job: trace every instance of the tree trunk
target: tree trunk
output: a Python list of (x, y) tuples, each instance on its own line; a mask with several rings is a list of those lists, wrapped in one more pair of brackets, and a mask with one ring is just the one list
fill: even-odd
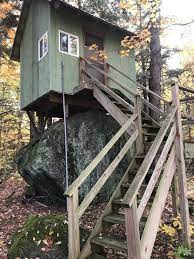
[[(155, 24), (151, 24), (150, 31), (151, 35), (150, 50), (150, 75), (149, 86), (150, 90), (154, 92), (159, 95), (161, 95), (161, 52), (160, 33), (160, 20), (157, 24), (159, 25), (156, 28)], [(152, 104), (159, 108), (161, 107), (160, 99), (152, 95), (149, 95), (149, 99)], [(159, 115), (154, 112), (155, 111), (150, 110), (150, 116), (157, 121), (159, 121)]]

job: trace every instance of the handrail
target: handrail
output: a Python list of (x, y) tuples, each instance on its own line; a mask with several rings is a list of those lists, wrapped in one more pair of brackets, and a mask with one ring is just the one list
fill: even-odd
[(131, 78), (124, 73), (120, 71), (116, 68), (110, 64), (108, 62), (107, 65), (113, 69), (118, 72), (125, 77), (138, 86), (142, 89), (146, 91), (151, 94), (160, 99), (166, 103), (168, 103), (168, 101), (167, 101), (162, 97), (159, 95), (148, 89), (144, 86)]
[[(80, 57), (80, 60), (82, 60), (91, 67), (102, 74), (102, 75), (106, 76), (107, 79), (109, 79), (115, 83), (123, 89), (130, 94), (134, 95), (132, 96), (137, 96), (138, 94), (133, 91), (129, 88), (124, 85), (117, 80), (115, 79), (103, 70), (97, 67), (88, 60), (86, 58)], [(109, 66), (113, 68), (117, 71), (119, 72), (127, 78), (134, 82), (136, 84), (140, 87), (140, 86), (146, 90), (151, 94), (162, 100), (167, 104), (168, 104), (168, 102), (160, 96), (148, 89), (143, 86), (126, 75), (115, 68), (111, 65), (107, 63), (105, 63)], [(156, 112), (160, 114), (163, 118), (165, 117), (165, 113), (161, 111), (158, 107), (155, 106), (151, 103), (142, 98), (142, 99), (147, 106)], [(100, 82), (94, 77), (84, 69), (85, 68), (81, 66), (80, 69), (80, 71), (84, 73), (90, 78), (91, 78), (99, 84)], [(107, 88), (108, 90), (108, 87)]]
[(70, 197), (73, 195), (74, 191), (78, 189), (85, 180), (91, 173), (96, 167), (108, 152), (114, 145), (118, 140), (130, 126), (136, 118), (137, 118), (138, 114), (133, 114), (130, 118), (121, 128), (108, 143), (94, 159), (79, 176), (66, 191), (65, 194), (66, 196)]
[(143, 233), (141, 237), (141, 252), (142, 258), (143, 258), (147, 259), (151, 257), (151, 255), (156, 237), (160, 223), (161, 218), (167, 197), (173, 178), (174, 174), (176, 170), (176, 155), (175, 146), (173, 145), (166, 164), (164, 170), (163, 174), (161, 179), (151, 208), (149, 212), (149, 213)]
[(165, 135), (174, 117), (177, 107), (173, 106), (170, 110), (159, 131), (158, 134), (154, 140), (153, 143), (148, 152), (136, 175), (133, 181), (123, 199), (122, 202), (123, 205), (131, 207), (136, 197), (143, 182), (152, 163), (157, 153)]
[(126, 154), (130, 148), (137, 138), (138, 136), (138, 130), (136, 130), (131, 136), (119, 153), (108, 167), (100, 177), (96, 183), (89, 192), (84, 199), (78, 208), (78, 212), (79, 218), (80, 218), (88, 207), (99, 192), (109, 178), (112, 174), (120, 162)]
[(145, 191), (138, 207), (138, 220), (139, 222), (141, 218), (145, 208), (150, 198), (156, 184), (160, 175), (164, 164), (168, 155), (170, 148), (171, 148), (175, 138), (176, 132), (176, 128), (174, 124), (171, 129), (170, 133), (164, 146), (160, 156), (155, 167)]
[[(107, 73), (105, 72), (101, 69), (92, 64), (92, 63), (85, 58), (81, 57), (79, 58), (83, 60), (86, 62), (86, 63), (97, 71), (104, 75), (109, 79), (111, 80), (122, 88), (126, 91), (134, 96), (137, 96), (138, 94), (122, 84), (117, 80), (115, 79)], [(80, 69), (85, 72), (87, 72), (82, 68)]]

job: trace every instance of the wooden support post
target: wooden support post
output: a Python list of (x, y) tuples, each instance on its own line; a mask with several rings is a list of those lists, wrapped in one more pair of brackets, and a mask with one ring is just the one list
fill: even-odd
[(127, 241), (128, 255), (128, 259), (141, 259), (140, 250), (140, 239), (139, 226), (137, 218), (137, 201), (135, 198), (134, 204), (133, 202), (132, 207), (129, 208), (125, 208), (125, 218), (127, 237)]
[(76, 190), (71, 197), (67, 197), (67, 201), (68, 217), (68, 237), (69, 255), (68, 259), (77, 259), (80, 253), (80, 238), (79, 223), (79, 219), (77, 211), (78, 205), (78, 190)]
[(85, 76), (83, 72), (83, 69), (85, 69), (85, 62), (81, 57), (79, 62), (80, 66), (80, 72), (79, 70), (80, 76), (80, 85), (84, 85), (85, 83)]
[(134, 104), (135, 112), (136, 114), (137, 112), (138, 116), (136, 120), (136, 128), (137, 126), (139, 136), (138, 137), (136, 143), (136, 150), (138, 154), (140, 154), (144, 152), (144, 145), (142, 128), (142, 124), (141, 107), (141, 98), (138, 94), (138, 96), (136, 96)]
[(177, 173), (175, 172), (172, 183), (171, 191), (172, 195), (172, 203), (173, 213), (173, 217), (177, 218), (176, 217), (178, 216), (179, 210), (179, 202), (178, 195), (179, 197), (178, 190), (178, 184)]
[[(110, 71), (110, 67), (108, 63), (104, 62), (104, 70), (108, 75)], [(105, 81), (104, 83), (107, 87), (111, 87), (109, 85), (109, 79), (105, 74), (104, 81)]]
[(179, 89), (177, 84), (173, 83), (172, 86), (172, 99), (173, 103), (177, 108), (176, 115), (175, 113), (176, 134), (175, 140), (176, 154), (176, 159), (177, 171), (179, 190), (180, 212), (181, 216), (182, 228), (183, 241), (184, 245), (188, 247), (189, 249), (191, 246), (191, 238), (190, 227), (189, 214), (189, 210), (187, 194), (186, 172), (185, 165), (184, 152), (183, 139), (183, 135), (181, 117), (181, 112), (179, 96)]

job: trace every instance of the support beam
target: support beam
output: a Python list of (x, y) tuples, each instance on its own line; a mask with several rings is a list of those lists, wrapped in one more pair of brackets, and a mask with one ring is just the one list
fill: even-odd
[[(104, 93), (95, 86), (94, 87), (94, 96), (99, 102), (107, 111), (122, 127), (129, 119), (129, 117), (122, 112)], [(135, 129), (135, 125), (133, 123), (126, 131), (130, 136), (134, 133)]]
[(71, 197), (67, 197), (68, 218), (68, 237), (69, 255), (68, 259), (77, 259), (80, 253), (80, 238), (79, 223), (79, 219), (77, 211), (78, 205), (78, 190), (76, 190)]
[(172, 99), (173, 103), (177, 108), (177, 110), (175, 114), (176, 134), (175, 140), (176, 154), (176, 158), (177, 172), (179, 189), (180, 211), (181, 215), (182, 229), (183, 241), (184, 245), (188, 247), (189, 249), (191, 246), (191, 236), (190, 229), (189, 210), (187, 194), (186, 172), (185, 165), (184, 152), (183, 139), (183, 135), (181, 117), (181, 112), (179, 96), (179, 89), (177, 84), (173, 82), (172, 87)]

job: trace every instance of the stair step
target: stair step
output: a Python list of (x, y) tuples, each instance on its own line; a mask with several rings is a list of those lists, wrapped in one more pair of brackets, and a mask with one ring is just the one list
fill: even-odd
[[(122, 186), (124, 188), (129, 188), (131, 184), (132, 183), (123, 183)], [(142, 184), (141, 187), (141, 189), (145, 190), (147, 187), (147, 185), (146, 184)], [(159, 187), (156, 185), (155, 188), (156, 189)]]
[(111, 214), (109, 215), (104, 217), (103, 220), (105, 222), (111, 223), (114, 224), (125, 224), (125, 219), (124, 214)]
[[(136, 175), (138, 171), (138, 169), (136, 170), (129, 171), (129, 175)], [(147, 174), (148, 175), (152, 175), (153, 171), (154, 170), (149, 170)]]
[(149, 125), (145, 124), (141, 126), (146, 129), (151, 129), (158, 130), (161, 128), (159, 126), (155, 125)]
[(92, 240), (92, 244), (93, 244), (104, 247), (104, 248), (108, 248), (119, 251), (126, 252), (127, 252), (127, 242), (125, 241), (121, 241), (117, 239), (110, 237), (102, 236), (98, 236), (96, 237)]
[(93, 254), (86, 259), (105, 259), (107, 258), (103, 256), (98, 254)]
[[(128, 206), (122, 203), (123, 199), (121, 198), (117, 199), (116, 199), (112, 201), (112, 204), (115, 205), (122, 207), (124, 207)], [(148, 202), (147, 205), (151, 207), (152, 206), (152, 202)], [(153, 196), (152, 199), (150, 198), (152, 200), (153, 200)], [(138, 203), (139, 205), (139, 202)]]

